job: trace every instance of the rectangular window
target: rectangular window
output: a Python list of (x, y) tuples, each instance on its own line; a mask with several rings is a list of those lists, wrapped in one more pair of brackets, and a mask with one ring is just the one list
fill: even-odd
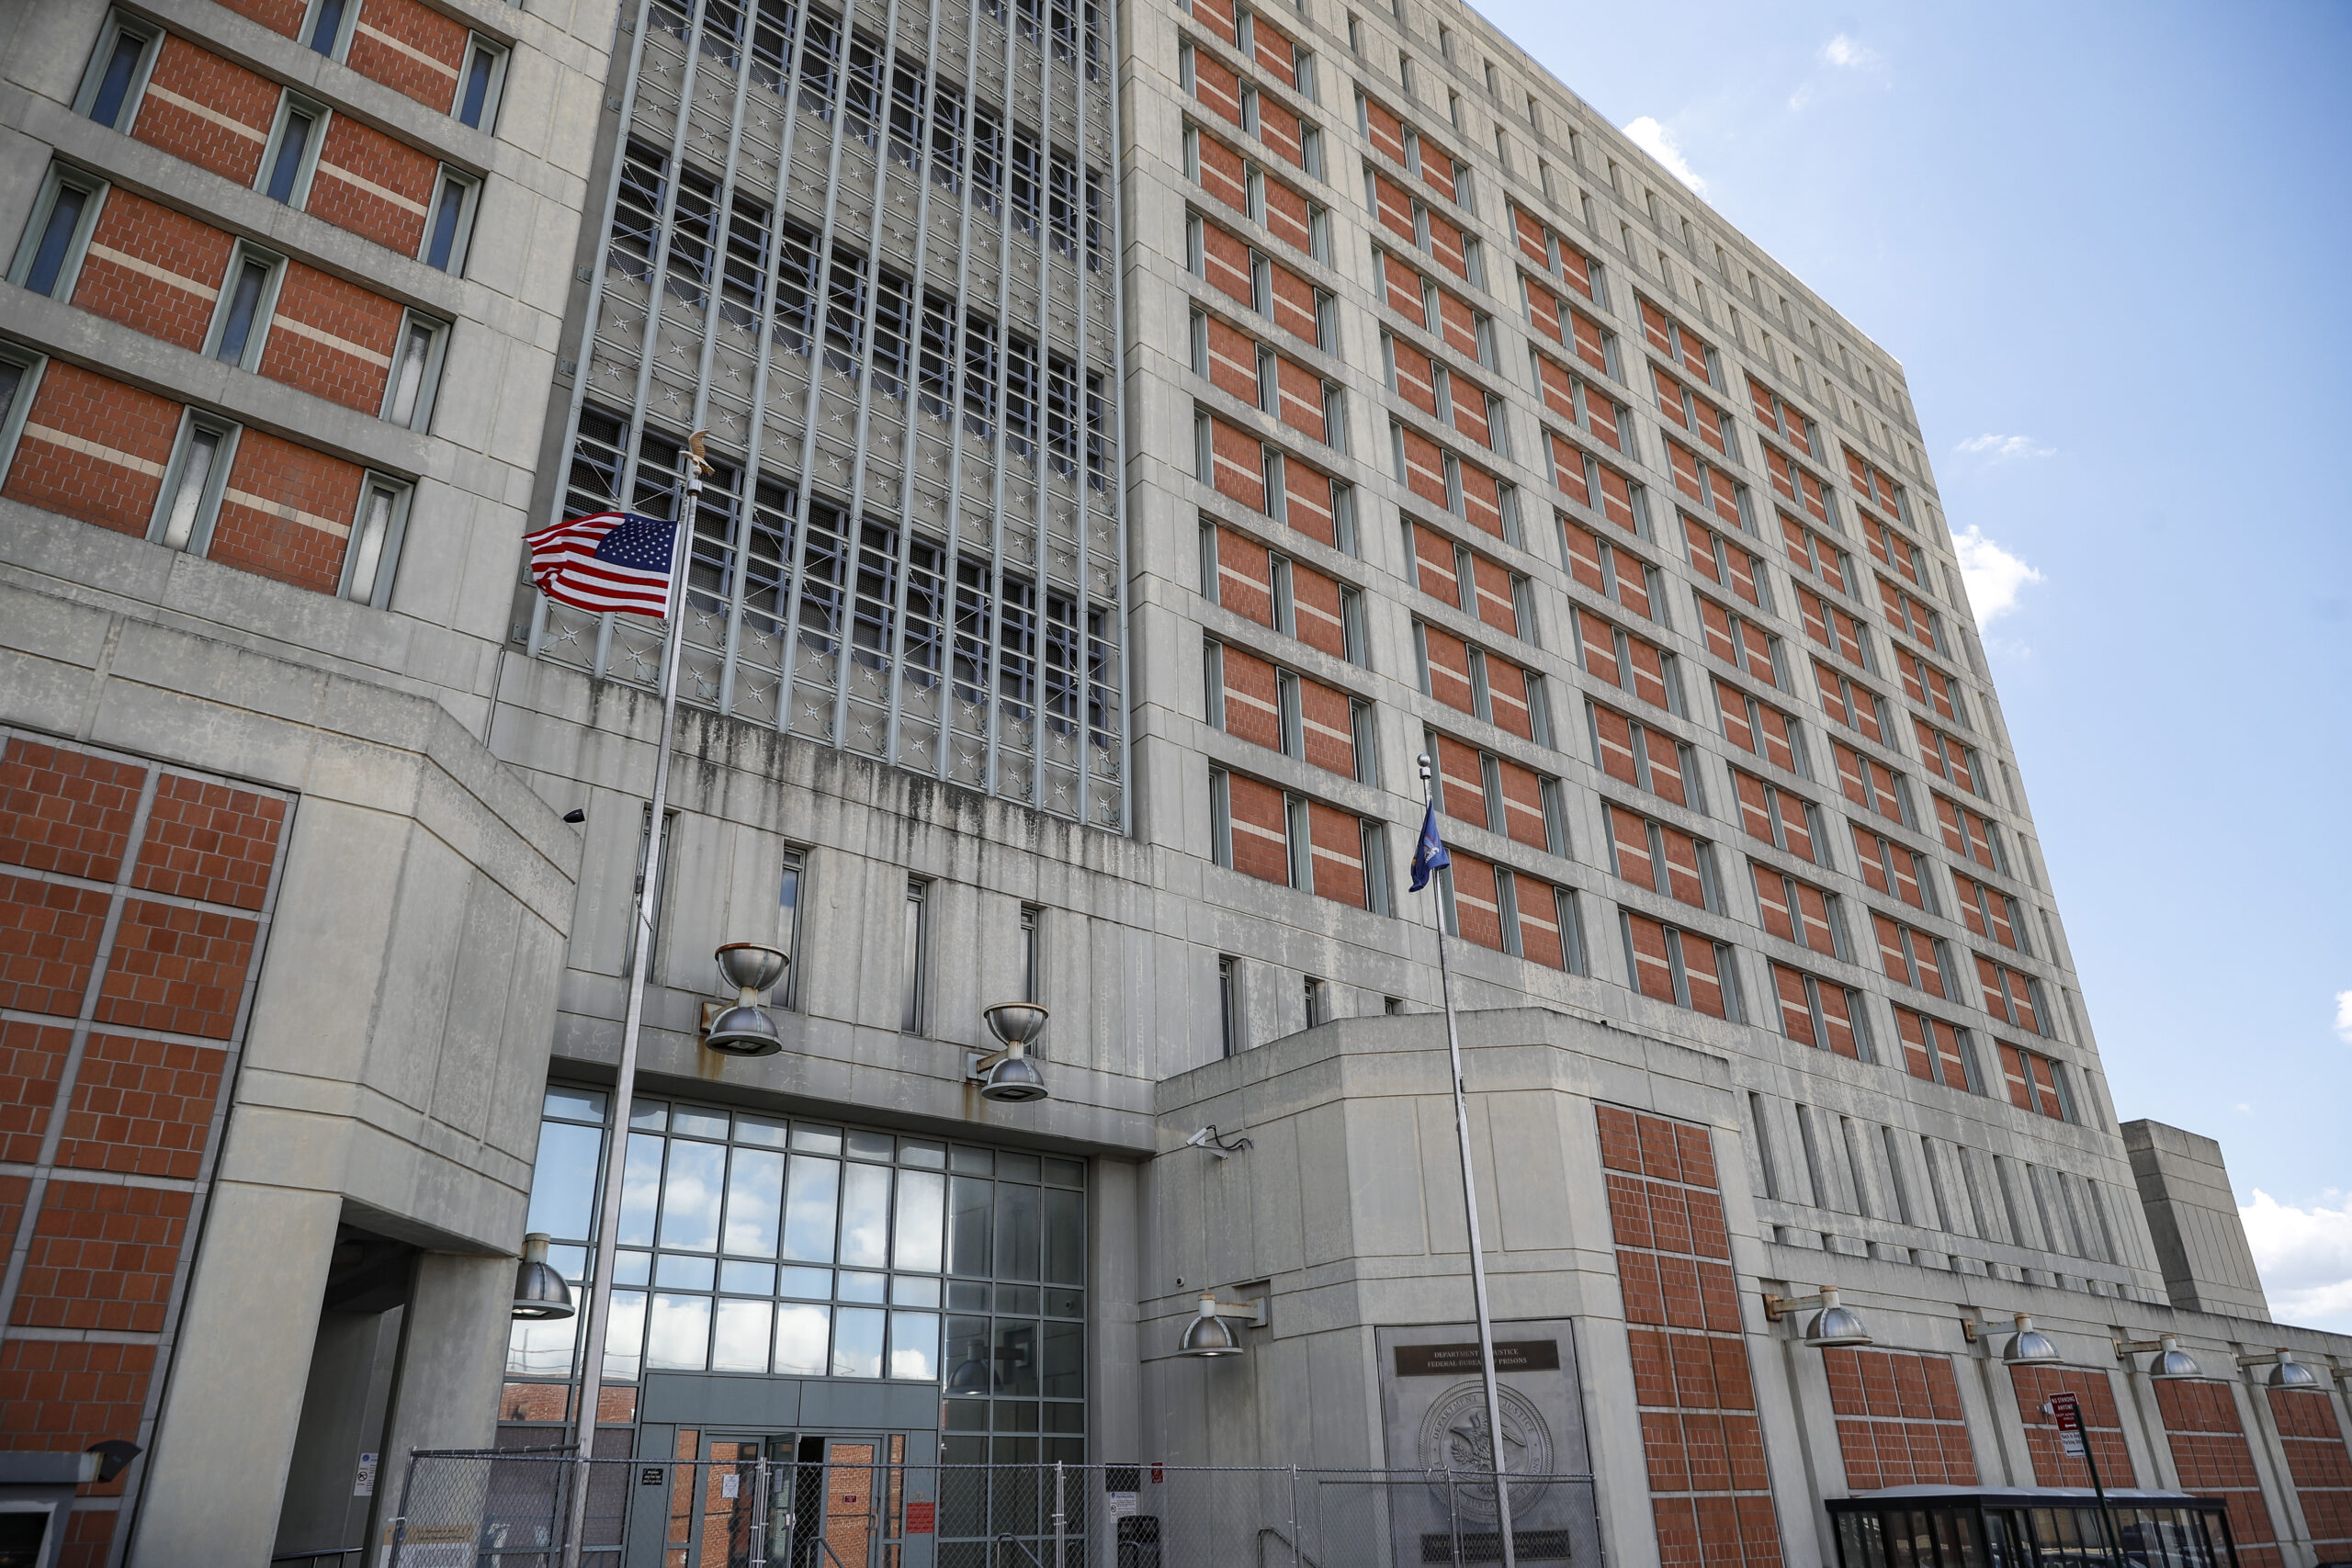
[(341, 59), (347, 47), (350, 22), (356, 21), (358, 6), (350, 0), (314, 0), (300, 35), (314, 51), (333, 59)]
[(921, 1032), (925, 1020), (926, 1001), (925, 972), (928, 959), (930, 882), (911, 877), (907, 885), (904, 910), (902, 948), (903, 983), (900, 1032), (910, 1034)]
[(1218, 998), (1222, 1056), (1231, 1057), (1246, 1045), (1242, 1026), (1239, 963), (1238, 958), (1222, 954), (1217, 962)]
[(1042, 981), (1041, 930), (1044, 912), (1038, 905), (1023, 904), (1020, 909), (1018, 932), (1021, 950), (1022, 999), (1034, 1002), (1040, 998)]
[(1309, 976), (1304, 977), (1303, 991), (1303, 1010), (1306, 1027), (1313, 1028), (1328, 1021), (1327, 999), (1327, 988), (1324, 981), (1317, 976)]
[(262, 165), (259, 187), (269, 199), (300, 209), (304, 206), (315, 166), (327, 111), (289, 93), (284, 98)]
[(70, 299), (106, 187), (103, 180), (52, 164), (10, 268), (10, 279), (34, 293), (62, 299)]
[(156, 56), (161, 35), (156, 29), (117, 12), (111, 15), (101, 33), (75, 101), (76, 111), (108, 129), (128, 132)]
[(462, 275), (480, 186), (475, 179), (445, 165), (440, 173), (421, 259), (435, 269)]
[(190, 410), (185, 418), (165, 478), (149, 538), (171, 548), (202, 556), (208, 547), (234, 445), (237, 427)]
[(401, 481), (371, 473), (363, 488), (359, 508), (348, 541), (338, 595), (377, 608), (388, 608), (412, 497), (411, 488)]
[(258, 367), (284, 269), (283, 259), (241, 241), (231, 261), (227, 284), (219, 296), (206, 349), (210, 357), (249, 371)]
[(493, 128), (507, 62), (507, 51), (477, 34), (469, 38), (466, 57), (466, 64), (453, 112), (463, 125), (488, 132)]
[(405, 317), (396, 346), (394, 363), (388, 381), (383, 418), (398, 425), (420, 432), (428, 430), (448, 333), (447, 324), (412, 310)]
[(800, 918), (807, 857), (805, 851), (789, 848), (781, 853), (777, 931), (778, 942), (789, 961), (785, 977), (777, 991), (778, 1004), (786, 1010), (798, 1010), (797, 978), (800, 966)]
[(43, 358), (0, 343), (0, 479), (6, 479), (37, 385)]

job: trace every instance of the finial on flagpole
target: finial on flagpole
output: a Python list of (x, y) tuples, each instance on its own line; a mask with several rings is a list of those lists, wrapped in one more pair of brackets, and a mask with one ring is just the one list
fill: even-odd
[(1425, 752), (1419, 755), (1418, 761), (1419, 775), (1424, 784), (1430, 780), (1432, 772), (1432, 761), (1430, 754)]
[(707, 475), (713, 471), (713, 465), (707, 460), (706, 445), (707, 434), (707, 430), (698, 429), (691, 434), (687, 442), (687, 450), (698, 477)]

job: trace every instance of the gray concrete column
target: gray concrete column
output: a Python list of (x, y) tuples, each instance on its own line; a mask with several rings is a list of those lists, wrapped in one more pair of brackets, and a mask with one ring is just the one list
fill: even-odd
[(1142, 1384), (1137, 1326), (1141, 1258), (1141, 1186), (1136, 1163), (1102, 1157), (1094, 1161), (1091, 1200), (1093, 1250), (1090, 1292), (1091, 1348), (1089, 1417), (1091, 1452), (1110, 1462), (1140, 1461), (1149, 1457), (1143, 1451)]
[(262, 1563), (269, 1559), (307, 1383), (324, 1286), (342, 1205), (336, 1194), (223, 1182), (212, 1196), (181, 1323), (128, 1562), (134, 1565)]
[(510, 1258), (427, 1252), (419, 1258), (407, 1318), (385, 1447), (385, 1473), (396, 1479), (412, 1449), (486, 1448), (492, 1444), (510, 1325), (516, 1260)]

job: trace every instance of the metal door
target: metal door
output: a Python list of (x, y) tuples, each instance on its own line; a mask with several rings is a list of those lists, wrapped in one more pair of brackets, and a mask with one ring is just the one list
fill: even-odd
[(769, 1533), (774, 1568), (900, 1568), (908, 1517), (907, 1437), (903, 1434), (809, 1435), (769, 1439), (770, 1471)]

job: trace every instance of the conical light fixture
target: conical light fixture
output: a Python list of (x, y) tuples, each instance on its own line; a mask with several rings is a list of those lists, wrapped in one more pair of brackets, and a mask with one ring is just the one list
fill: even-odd
[(2008, 1365), (2025, 1365), (2057, 1363), (2064, 1360), (2062, 1352), (2049, 1337), (2034, 1327), (2031, 1316), (2018, 1313), (2014, 1317), (2015, 1332), (2004, 1360)]
[(775, 1022), (759, 1004), (759, 996), (781, 981), (790, 962), (789, 956), (775, 947), (755, 942), (737, 942), (721, 945), (713, 954), (727, 983), (739, 989), (738, 1002), (716, 1014), (702, 1040), (707, 1048), (720, 1054), (749, 1057), (774, 1055), (783, 1048)]
[(1261, 1303), (1237, 1303), (1217, 1302), (1212, 1294), (1200, 1295), (1196, 1315), (1183, 1328), (1176, 1354), (1198, 1358), (1217, 1358), (1242, 1355), (1245, 1348), (1231, 1320), (1262, 1322), (1263, 1307)]
[(526, 1235), (517, 1273), (511, 1315), (517, 1320), (548, 1320), (572, 1317), (575, 1310), (567, 1283), (547, 1258), (551, 1237), (547, 1233), (536, 1232)]
[(995, 1003), (984, 1010), (984, 1019), (1003, 1049), (980, 1061), (978, 1069), (981, 1098), (1003, 1103), (1027, 1103), (1050, 1097), (1042, 1073), (1026, 1054), (1028, 1046), (1040, 1035), (1049, 1015), (1044, 1005), (1032, 1001)]

